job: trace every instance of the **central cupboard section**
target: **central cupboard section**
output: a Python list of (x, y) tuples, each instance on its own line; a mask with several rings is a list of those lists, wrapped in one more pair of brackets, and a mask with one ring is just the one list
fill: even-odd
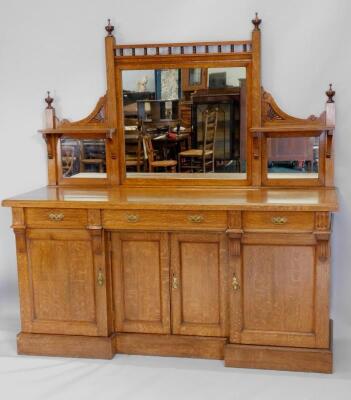
[(225, 233), (208, 233), (126, 232), (117, 232), (111, 231), (111, 257), (113, 296), (116, 319), (114, 328), (118, 332), (172, 334), (219, 337), (228, 336), (227, 284), (228, 262), (228, 247)]

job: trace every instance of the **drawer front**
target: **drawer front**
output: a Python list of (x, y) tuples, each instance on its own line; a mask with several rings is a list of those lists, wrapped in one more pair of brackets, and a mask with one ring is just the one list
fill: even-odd
[(157, 230), (161, 229), (166, 230), (178, 229), (193, 230), (211, 229), (216, 230), (225, 230), (227, 227), (227, 213), (223, 211), (170, 211), (162, 210), (158, 211), (154, 210), (103, 210), (103, 227), (109, 229), (134, 229), (141, 228), (151, 230)]
[(314, 228), (314, 212), (243, 212), (243, 226), (244, 230), (278, 230), (276, 231), (289, 230), (304, 231), (311, 232)]
[(42, 228), (85, 228), (88, 224), (87, 215), (87, 211), (82, 209), (78, 209), (34, 208), (28, 208), (25, 212), (27, 226), (31, 227)]

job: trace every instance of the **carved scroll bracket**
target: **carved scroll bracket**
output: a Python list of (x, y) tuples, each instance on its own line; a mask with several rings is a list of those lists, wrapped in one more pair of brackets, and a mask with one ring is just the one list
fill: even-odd
[(328, 212), (316, 212), (315, 215), (315, 228), (318, 232), (319, 231), (329, 232), (331, 228), (331, 214)]
[(229, 224), (229, 228), (225, 231), (229, 239), (229, 253), (231, 258), (236, 257), (240, 257), (241, 251), (241, 240), (243, 233), (242, 227), (241, 212), (239, 211), (233, 211), (229, 213), (228, 218)]
[(231, 240), (230, 241), (229, 247), (230, 245), (230, 256), (233, 257), (240, 257), (241, 253), (241, 236), (240, 234), (240, 238), (236, 238), (234, 239), (230, 234), (229, 236)]
[(331, 130), (327, 130), (326, 133), (326, 158), (332, 158), (332, 151), (333, 133), (335, 131)]
[(14, 226), (12, 227), (15, 234), (16, 240), (16, 244), (17, 252), (20, 253), (26, 253), (26, 227), (24, 226)]
[(320, 262), (325, 262), (329, 259), (330, 255), (330, 245), (329, 241), (330, 237), (330, 232), (325, 231), (327, 232), (315, 232), (315, 236), (317, 243), (317, 256)]
[(330, 255), (330, 247), (329, 240), (318, 240), (317, 243), (317, 255), (319, 259), (321, 262), (325, 262), (329, 259)]
[(52, 159), (54, 158), (55, 144), (55, 139), (53, 135), (51, 135), (43, 134), (43, 137), (46, 143), (47, 147), (47, 155), (48, 159)]

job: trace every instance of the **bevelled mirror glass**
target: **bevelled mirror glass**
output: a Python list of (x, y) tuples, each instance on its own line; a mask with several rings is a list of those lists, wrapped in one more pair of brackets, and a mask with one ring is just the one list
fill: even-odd
[(202, 178), (246, 179), (246, 166), (247, 151), (246, 147), (247, 125), (246, 67), (231, 67), (229, 68), (206, 68), (127, 70), (122, 71), (125, 148), (125, 165), (127, 178), (135, 177)]
[(63, 178), (106, 178), (106, 160), (105, 139), (85, 139), (63, 138), (60, 140), (61, 166), (62, 174)]
[(269, 179), (318, 179), (319, 167), (319, 137), (310, 136), (308, 137), (267, 137), (267, 175)]

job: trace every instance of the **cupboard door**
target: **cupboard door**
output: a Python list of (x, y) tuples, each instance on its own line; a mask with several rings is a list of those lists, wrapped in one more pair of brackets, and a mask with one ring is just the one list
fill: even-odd
[(162, 333), (170, 333), (170, 311), (169, 288), (169, 249), (167, 233), (113, 233), (111, 235), (112, 264), (114, 291), (114, 300), (116, 317), (115, 328), (117, 332)]
[(93, 236), (88, 230), (55, 230), (29, 229), (26, 237), (27, 249), (27, 258), (24, 264), (21, 252), (19, 256), (20, 289), (25, 299), (21, 305), (22, 309), (22, 328), (24, 332), (103, 336), (108, 335), (107, 320), (105, 269), (103, 257), (102, 231), (94, 232)]
[(212, 233), (200, 234), (171, 234), (171, 284), (172, 330), (173, 334), (208, 336), (226, 336), (227, 332), (226, 303), (226, 278), (227, 256), (227, 244), (225, 235)]
[[(316, 245), (292, 244), (288, 242), (285, 244), (246, 244), (242, 246), (242, 259), (234, 255), (230, 261), (231, 271), (239, 286), (232, 290), (231, 297), (231, 341), (240, 343), (300, 347), (312, 347), (329, 348), (329, 328), (328, 295), (329, 265), (326, 260), (320, 260), (316, 255)], [(274, 237), (269, 240), (274, 243)], [(245, 240), (250, 241), (249, 236)]]

